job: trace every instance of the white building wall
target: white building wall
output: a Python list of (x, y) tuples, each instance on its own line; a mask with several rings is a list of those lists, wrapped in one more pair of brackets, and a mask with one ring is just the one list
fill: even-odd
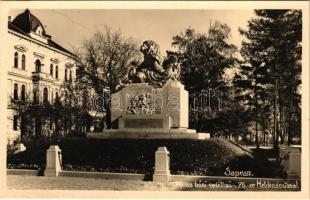
[[(49, 102), (54, 102), (57, 91), (61, 97), (60, 85), (63, 83), (64, 79), (66, 65), (71, 64), (72, 66), (72, 79), (75, 80), (76, 72), (73, 59), (69, 54), (62, 52), (47, 45), (40, 41), (28, 38), (9, 29), (8, 37), (6, 63), (8, 64), (7, 68), (8, 74), (7, 82), (8, 90), (8, 108), (10, 104), (14, 93), (14, 84), (18, 83), (18, 92), (19, 100), (21, 97), (21, 88), (23, 84), (26, 88), (26, 96), (29, 95), (29, 100), (33, 101), (33, 91), (39, 88), (40, 100), (41, 102), (43, 99), (43, 90), (46, 86), (48, 90), (48, 98)], [(14, 110), (8, 109), (8, 119), (7, 123), (8, 137), (11, 141), (19, 135), (21, 131), (13, 131), (13, 120)], [(45, 80), (40, 80), (37, 85), (33, 83), (33, 72), (35, 72), (35, 63), (37, 59), (41, 61), (41, 75)], [(14, 68), (14, 56), (15, 52), (18, 52), (18, 68)], [(22, 69), (22, 55), (25, 55), (26, 61), (25, 70)], [(50, 65), (53, 64), (53, 76), (50, 75)], [(56, 67), (58, 64), (58, 79), (56, 79)], [(69, 69), (68, 71), (68, 80), (69, 78)]]

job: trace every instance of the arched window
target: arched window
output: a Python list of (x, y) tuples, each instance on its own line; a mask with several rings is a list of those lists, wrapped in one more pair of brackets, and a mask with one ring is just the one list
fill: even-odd
[(44, 102), (48, 102), (48, 89), (46, 88), (44, 88), (43, 93), (43, 100)]
[(53, 64), (51, 64), (50, 67), (50, 75), (53, 76)]
[(40, 60), (36, 60), (35, 65), (35, 71), (37, 72), (41, 72), (41, 64)]
[(55, 78), (58, 79), (58, 64), (56, 67), (55, 74)]
[(24, 54), (22, 56), (22, 69), (25, 70), (26, 64), (26, 58)]
[(18, 100), (18, 85), (16, 82), (14, 85), (14, 95), (13, 93), (14, 97), (13, 96), (14, 100)]
[(18, 68), (18, 54), (19, 53), (15, 52), (14, 57), (14, 67), (17, 68)]
[(22, 85), (21, 90), (21, 99), (24, 103), (25, 102), (26, 94), (24, 93), (26, 93), (25, 89), (25, 85)]
[(66, 67), (65, 72), (65, 78), (64, 76), (65, 80), (65, 81), (69, 80), (67, 78), (67, 71), (68, 71)]
[(69, 80), (71, 83), (72, 79), (72, 70), (70, 70), (69, 73)]

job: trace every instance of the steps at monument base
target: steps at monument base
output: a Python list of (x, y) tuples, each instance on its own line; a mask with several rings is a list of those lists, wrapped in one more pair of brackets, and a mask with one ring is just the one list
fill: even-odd
[(87, 133), (87, 138), (102, 139), (156, 139), (185, 139), (202, 140), (210, 138), (210, 134), (208, 133), (196, 133), (196, 130), (192, 129), (168, 129), (170, 130), (164, 129), (127, 129), (121, 130), (123, 129), (107, 129), (102, 132), (93, 132)]

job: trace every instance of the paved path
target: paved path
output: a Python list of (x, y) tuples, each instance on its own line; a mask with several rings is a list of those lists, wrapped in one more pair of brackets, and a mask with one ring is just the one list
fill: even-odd
[[(211, 190), (213, 189), (201, 188), (189, 188), (180, 182), (157, 183), (150, 181), (125, 180), (93, 178), (66, 177), (50, 177), (27, 175), (7, 175), (7, 183), (8, 189), (27, 190), (91, 190), (120, 190), (143, 191), (171, 191), (194, 190)], [(222, 190), (237, 190), (235, 189), (219, 189)]]
[[(64, 177), (46, 177), (42, 176), (20, 175), (7, 175), (7, 183), (8, 189), (27, 190), (107, 190), (118, 191), (122, 190), (141, 191), (235, 191), (241, 189), (235, 188), (224, 187), (220, 188), (216, 187), (217, 188), (201, 187), (196, 186), (194, 187), (190, 186), (186, 183), (177, 182), (161, 183), (157, 183), (150, 181), (125, 180), (93, 178)], [(287, 191), (287, 189), (266, 189), (252, 188), (251, 191), (278, 191)], [(299, 189), (288, 189), (293, 191)]]
[(104, 179), (88, 178), (66, 177), (56, 177), (58, 178), (50, 177), (39, 176), (19, 175), (7, 175), (7, 181), (8, 189), (31, 189), (35, 190), (38, 189), (42, 190), (46, 189), (55, 190), (113, 190), (144, 190), (148, 191), (171, 190), (176, 190), (176, 184), (171, 184), (167, 185), (162, 183), (156, 183), (149, 181), (123, 180), (114, 180)]

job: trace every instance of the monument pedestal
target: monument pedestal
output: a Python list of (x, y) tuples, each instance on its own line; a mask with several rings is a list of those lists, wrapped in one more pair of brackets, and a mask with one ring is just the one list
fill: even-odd
[(206, 139), (210, 137), (210, 135), (206, 133), (196, 133), (196, 130), (188, 129), (188, 93), (180, 82), (170, 80), (161, 88), (156, 88), (146, 83), (137, 83), (131, 84), (114, 94), (112, 94), (111, 106), (112, 114), (112, 121), (116, 121), (118, 125), (117, 129), (106, 129), (101, 133), (88, 133), (87, 138), (102, 138), (106, 139), (113, 138), (129, 138), (136, 139), (140, 138), (151, 139)]

